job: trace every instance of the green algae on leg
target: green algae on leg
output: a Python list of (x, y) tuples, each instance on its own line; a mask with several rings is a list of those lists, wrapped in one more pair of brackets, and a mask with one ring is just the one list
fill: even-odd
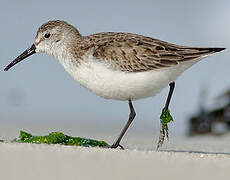
[(105, 142), (103, 141), (99, 141), (91, 139), (78, 137), (72, 137), (64, 134), (60, 132), (53, 132), (46, 136), (34, 136), (24, 131), (20, 131), (20, 135), (18, 139), (15, 139), (11, 141), (14, 142), (25, 143), (50, 144), (71, 145), (74, 146), (93, 147), (102, 147), (106, 148), (110, 146)]
[(160, 117), (161, 121), (161, 127), (159, 139), (157, 147), (157, 150), (162, 146), (166, 135), (167, 140), (168, 138), (168, 126), (167, 124), (173, 121), (173, 119), (171, 115), (169, 110), (164, 108), (162, 111), (162, 113)]
[(173, 121), (173, 117), (171, 115), (169, 110), (168, 109), (164, 109), (163, 108), (162, 113), (160, 117), (162, 125), (163, 123), (164, 128), (168, 130), (168, 128), (167, 124)]

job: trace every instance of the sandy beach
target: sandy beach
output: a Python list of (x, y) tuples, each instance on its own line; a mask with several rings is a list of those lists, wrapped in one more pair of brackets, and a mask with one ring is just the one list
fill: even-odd
[(229, 179), (230, 155), (229, 151), (230, 147), (230, 135), (219, 138), (213, 137), (175, 138), (166, 143), (160, 151), (156, 152), (153, 146), (152, 139), (132, 138), (127, 139), (128, 145), (127, 150), (112, 149), (90, 148), (75, 147), (55, 145), (27, 144), (5, 143), (0, 143), (0, 179), (9, 180), (13, 180), (17, 179), (24, 180), (53, 179), (57, 180), (66, 179), (70, 180), (83, 179), (87, 180), (94, 179), (117, 179), (125, 179), (129, 180), (142, 179), (158, 179), (162, 180), (167, 179)]

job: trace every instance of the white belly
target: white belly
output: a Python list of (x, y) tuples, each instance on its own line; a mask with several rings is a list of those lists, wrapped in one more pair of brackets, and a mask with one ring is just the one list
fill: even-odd
[(103, 63), (92, 58), (89, 58), (77, 66), (77, 65), (73, 63), (75, 61), (60, 61), (64, 67), (76, 81), (97, 95), (107, 99), (126, 100), (134, 100), (148, 97), (153, 96), (158, 93), (166, 86), (171, 82), (175, 81), (178, 76), (185, 70), (192, 65), (197, 61), (182, 63), (177, 65), (170, 68), (164, 68), (159, 70), (155, 70), (144, 72), (124, 72), (110, 68), (107, 63)]

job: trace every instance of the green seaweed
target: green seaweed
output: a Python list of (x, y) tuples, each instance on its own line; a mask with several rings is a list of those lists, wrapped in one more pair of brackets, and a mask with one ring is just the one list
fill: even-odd
[(163, 108), (162, 113), (160, 117), (162, 124), (167, 131), (168, 129), (168, 128), (167, 124), (173, 121), (173, 117), (171, 115), (169, 110), (168, 109), (164, 109)]
[(53, 132), (48, 135), (44, 136), (34, 136), (24, 131), (20, 131), (20, 135), (18, 139), (11, 140), (13, 141), (11, 142), (26, 143), (47, 144), (52, 144), (69, 145), (74, 146), (93, 147), (102, 147), (106, 148), (110, 146), (104, 141), (100, 141), (86, 138), (76, 137), (72, 137), (64, 134), (60, 132)]

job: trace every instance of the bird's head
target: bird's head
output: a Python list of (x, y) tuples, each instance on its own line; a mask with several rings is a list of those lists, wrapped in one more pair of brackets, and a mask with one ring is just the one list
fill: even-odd
[(60, 56), (66, 49), (71, 41), (76, 39), (77, 38), (82, 37), (76, 28), (64, 21), (56, 20), (52, 20), (54, 21), (49, 21), (45, 23), (38, 29), (34, 42), (31, 47), (26, 50), (8, 65), (4, 70), (6, 71), (8, 70), (16, 64), (35, 53), (42, 52), (40, 53), (45, 53), (53, 55), (56, 57)]

